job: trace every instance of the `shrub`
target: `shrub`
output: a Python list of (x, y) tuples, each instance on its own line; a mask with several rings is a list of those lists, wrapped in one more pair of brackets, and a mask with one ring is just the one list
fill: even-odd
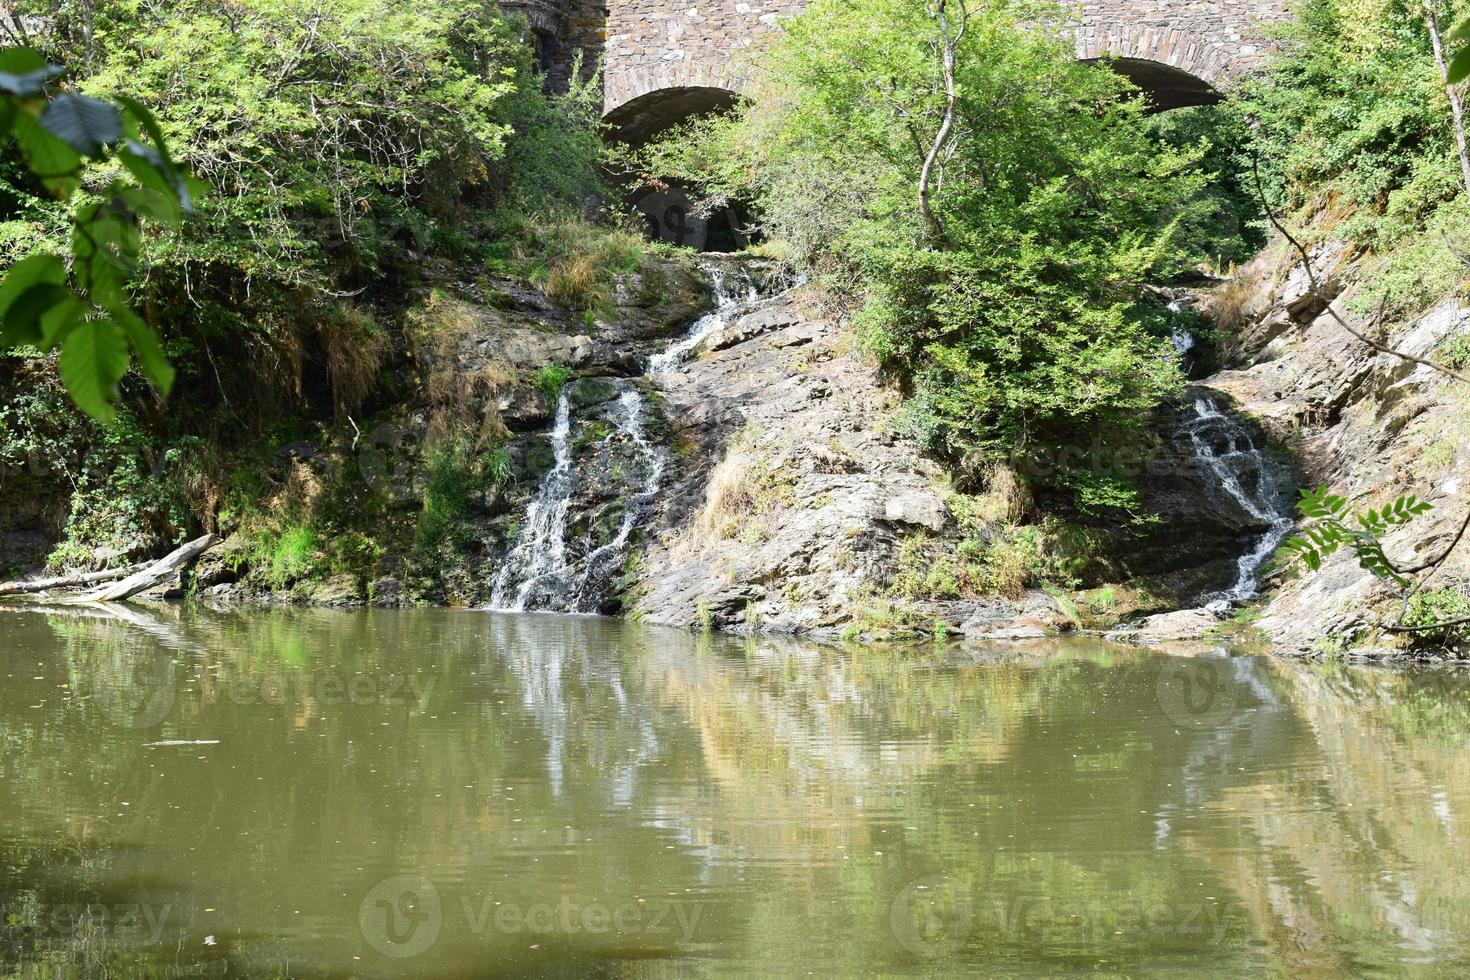
[[(1467, 211), (1444, 87), (1433, 57), (1423, 4), (1377, 3), (1364, 5), (1353, 0), (1299, 0), (1295, 19), (1282, 27), (1283, 50), (1263, 77), (1244, 86), (1234, 109), (1253, 123), (1254, 139), (1249, 151), (1260, 159), (1268, 195), (1280, 209), (1349, 244), (1372, 253), (1364, 273), (1371, 286), (1360, 294), (1361, 308), (1376, 307), (1385, 299), (1390, 316), (1418, 313), (1426, 303), (1464, 285), (1466, 272), (1449, 247), (1465, 252)], [(1465, 13), (1464, 4), (1450, 3), (1439, 8), (1444, 24)]]
[[(945, 148), (943, 176), (931, 194), (932, 229), (915, 191), (926, 139), (931, 140), (945, 102), (935, 59), (938, 31), (923, 5), (897, 0), (817, 0), (792, 19), (756, 67), (751, 100), (727, 115), (683, 127), (637, 156), (644, 173), (698, 183), (719, 198), (750, 200), (765, 236), (788, 244), (794, 257), (853, 307), (867, 347), (910, 388), (910, 428), (975, 478), (1021, 449), (1070, 445), (1078, 433), (1125, 445), (1181, 379), (1163, 321), (1142, 301), (1141, 284), (1191, 268), (1206, 257), (1206, 238), (1219, 232), (1219, 201), (1200, 134), (1147, 121), (1144, 105), (1120, 76), (1075, 62), (1074, 53), (1055, 38), (1022, 25), (1002, 6), (974, 7), (958, 53), (958, 128), (964, 135)], [(1134, 502), (1110, 488), (1094, 495), (1101, 507)]]
[[(1470, 596), (1461, 588), (1453, 585), (1418, 592), (1410, 599), (1401, 624), (1410, 627), (1427, 627), (1456, 620), (1470, 618)], [(1413, 635), (1420, 641), (1441, 641), (1470, 634), (1470, 626), (1447, 626), (1441, 629), (1427, 630)]]
[(1470, 332), (1461, 332), (1451, 336), (1442, 344), (1439, 350), (1439, 359), (1441, 363), (1455, 370), (1461, 370), (1470, 366)]
[(571, 377), (573, 373), (571, 369), (557, 362), (550, 362), (536, 369), (531, 378), (531, 384), (545, 395), (550, 401), (554, 402), (558, 400), (564, 387)]
[(486, 265), (493, 272), (529, 278), (560, 304), (595, 315), (607, 316), (613, 309), (616, 284), (619, 276), (639, 270), (650, 248), (638, 232), (615, 224), (599, 224), (580, 217), (559, 217), (549, 212), (525, 217), (513, 217), (503, 214), (498, 217), (499, 242), (490, 249)]

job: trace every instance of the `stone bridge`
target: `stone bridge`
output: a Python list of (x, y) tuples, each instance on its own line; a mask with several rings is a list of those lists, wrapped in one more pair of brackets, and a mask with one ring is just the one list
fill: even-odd
[[(582, 50), (586, 66), (604, 63), (603, 88), (605, 117), (626, 137), (635, 141), (689, 114), (731, 104), (742, 87), (741, 73), (752, 49), (779, 27), (779, 19), (799, 11), (805, 0), (509, 0), (507, 7), (527, 14), (536, 32), (544, 66), (564, 78), (573, 52)], [(1218, 101), (1221, 91), (1257, 63), (1268, 43), (1262, 27), (1287, 15), (1285, 0), (1073, 0), (1065, 10), (1079, 60), (1115, 59), (1114, 66), (1146, 90), (1160, 109)]]

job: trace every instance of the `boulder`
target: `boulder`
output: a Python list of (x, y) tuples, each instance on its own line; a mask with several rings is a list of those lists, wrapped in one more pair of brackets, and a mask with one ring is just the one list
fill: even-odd
[(1207, 609), (1198, 608), (1181, 610), (1149, 616), (1135, 625), (1114, 630), (1111, 635), (1126, 639), (1148, 642), (1201, 639), (1220, 624), (1219, 618)]
[(916, 492), (904, 494), (889, 498), (885, 503), (884, 516), (886, 521), (923, 527), (936, 532), (942, 531), (948, 520), (948, 510), (943, 501), (936, 495), (931, 493)]
[(724, 350), (753, 339), (770, 331), (795, 325), (801, 322), (801, 318), (789, 306), (781, 305), (761, 309), (742, 317), (726, 328), (710, 343), (710, 349), (714, 351)]
[(371, 583), (369, 593), (371, 604), (376, 607), (383, 608), (392, 608), (404, 604), (405, 596), (405, 588), (402, 581), (393, 577), (382, 577)]

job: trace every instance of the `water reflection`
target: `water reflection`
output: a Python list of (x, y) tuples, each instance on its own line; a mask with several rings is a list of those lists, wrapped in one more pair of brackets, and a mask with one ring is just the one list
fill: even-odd
[(1318, 668), (1215, 649), (1184, 659), (1086, 641), (988, 651), (898, 648), (828, 649), (789, 640), (701, 637), (601, 619), (446, 612), (360, 613), (281, 611), (226, 615), (176, 607), (109, 617), (68, 612), (0, 614), (0, 966), (24, 974), (144, 972), (160, 975), (701, 975), (1051, 973), (1075, 968), (1133, 973), (1462, 969), (1470, 963), (1467, 825), (1470, 707), (1460, 675)]

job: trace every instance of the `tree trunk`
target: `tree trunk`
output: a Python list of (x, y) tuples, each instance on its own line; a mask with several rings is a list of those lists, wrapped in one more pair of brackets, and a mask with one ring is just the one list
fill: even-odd
[(941, 37), (941, 66), (945, 91), (945, 106), (939, 129), (923, 161), (919, 180), (918, 193), (919, 203), (929, 236), (938, 244), (947, 244), (947, 237), (942, 223), (932, 209), (930, 187), (937, 162), (953, 129), (957, 99), (955, 76), (956, 52), (967, 25), (968, 11), (963, 0), (956, 0), (960, 12), (957, 29), (952, 26), (948, 8), (948, 0), (935, 0), (931, 15), (938, 21)]
[(183, 545), (163, 559), (120, 581), (59, 601), (73, 603), (122, 601), (132, 596), (169, 581), (207, 550), (217, 544), (222, 539), (210, 534)]
[(62, 588), (74, 588), (117, 580), (149, 567), (145, 563), (129, 566), (87, 573), (81, 573), (44, 579), (0, 583), (0, 596), (30, 594)]
[(1458, 87), (1450, 83), (1448, 67), (1444, 54), (1436, 11), (1432, 0), (1426, 0), (1425, 11), (1435, 59), (1444, 83), (1444, 88), (1450, 104), (1459, 157), (1466, 194), (1470, 197), (1470, 150), (1467, 146), (1463, 102)]

